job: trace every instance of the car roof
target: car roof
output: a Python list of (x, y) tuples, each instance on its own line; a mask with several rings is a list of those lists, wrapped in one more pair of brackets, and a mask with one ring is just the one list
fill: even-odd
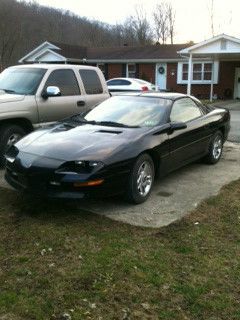
[[(184, 94), (180, 93), (170, 92), (160, 92), (150, 91), (152, 92), (147, 92), (141, 93), (143, 92), (137, 92), (129, 93), (124, 92), (119, 95), (123, 96), (135, 96), (157, 98), (167, 99), (172, 100), (176, 100), (180, 98), (184, 98), (190, 97), (194, 99), (194, 100), (198, 100), (196, 98), (189, 95)], [(114, 95), (117, 96), (119, 96), (118, 95)]]
[(68, 64), (57, 64), (39, 63), (36, 63), (32, 64), (22, 64), (9, 67), (12, 68), (35, 68), (52, 69), (60, 68), (63, 69), (75, 68), (86, 69), (96, 69), (97, 67), (90, 66), (86, 65), (82, 65)]
[(185, 97), (189, 97), (188, 95), (180, 93), (170, 92), (156, 92), (152, 91), (152, 92), (141, 93), (140, 96), (150, 97), (159, 98), (174, 100)]

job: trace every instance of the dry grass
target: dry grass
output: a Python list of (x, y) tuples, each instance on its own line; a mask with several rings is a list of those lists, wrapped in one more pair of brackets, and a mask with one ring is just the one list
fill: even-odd
[(0, 320), (45, 319), (71, 319), (65, 313), (73, 319), (184, 319), (211, 320), (240, 319), (240, 270), (239, 266), (240, 260), (239, 246), (240, 242), (240, 180), (224, 188), (219, 196), (211, 198), (205, 202), (190, 215), (181, 221), (159, 230), (152, 230), (124, 225), (90, 213), (79, 211), (77, 203), (55, 202), (24, 199), (13, 192), (1, 189), (0, 196)]

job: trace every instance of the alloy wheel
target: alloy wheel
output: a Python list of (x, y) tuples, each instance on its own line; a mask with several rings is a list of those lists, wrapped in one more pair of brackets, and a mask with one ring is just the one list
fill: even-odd
[(213, 156), (215, 160), (218, 160), (220, 158), (222, 151), (223, 144), (222, 142), (222, 138), (220, 136), (216, 136), (216, 137), (213, 143)]
[(142, 197), (146, 197), (148, 194), (150, 192), (153, 180), (153, 174), (151, 165), (148, 161), (144, 161), (140, 166), (138, 171), (137, 178), (137, 189), (139, 193)]

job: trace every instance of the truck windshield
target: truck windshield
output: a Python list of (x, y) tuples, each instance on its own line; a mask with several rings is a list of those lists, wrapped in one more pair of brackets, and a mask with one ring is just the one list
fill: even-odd
[(40, 83), (43, 77), (46, 72), (46, 69), (40, 68), (8, 68), (3, 71), (0, 75), (0, 90), (4, 91), (7, 93), (12, 94), (29, 95), (33, 95), (35, 94)]

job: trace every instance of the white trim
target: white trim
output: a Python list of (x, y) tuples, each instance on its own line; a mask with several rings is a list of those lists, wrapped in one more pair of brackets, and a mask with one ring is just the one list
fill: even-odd
[(239, 45), (240, 43), (240, 39), (230, 36), (229, 36), (225, 34), (221, 34), (217, 36), (216, 36), (204, 41), (198, 43), (192, 46), (179, 51), (176, 53), (183, 54), (188, 54), (192, 51), (200, 47), (205, 46), (208, 44), (209, 44), (218, 40), (223, 39), (238, 43)]
[[(205, 61), (207, 60), (193, 60), (192, 65), (193, 63), (193, 65), (197, 63), (201, 64), (206, 63), (213, 63), (213, 72), (214, 70), (213, 79), (213, 84), (218, 84), (219, 66), (219, 61), (214, 61), (214, 62), (211, 60)], [(183, 80), (182, 78), (182, 74), (183, 64), (188, 64), (188, 61), (183, 61), (185, 62), (180, 62), (178, 63), (177, 72), (177, 84), (188, 84), (188, 80)], [(195, 80), (191, 79), (191, 84), (211, 84), (212, 80)]]
[[(188, 73), (187, 88), (187, 94), (190, 95), (191, 95), (191, 89), (192, 81), (192, 77), (193, 71), (192, 73), (193, 68), (192, 55), (190, 52), (190, 55), (188, 63)], [(182, 73), (181, 76), (182, 78)]]
[(66, 58), (63, 56), (59, 54), (54, 51), (50, 50), (52, 49), (48, 49), (40, 53), (40, 55), (35, 57), (33, 61), (36, 62), (34, 61), (38, 62), (40, 60), (37, 60), (46, 54), (46, 53), (50, 53), (54, 55), (55, 56), (56, 56), (62, 60), (62, 61), (66, 61)]
[(50, 50), (51, 49), (56, 49), (60, 50), (60, 48), (51, 43), (47, 41), (44, 42), (36, 48), (22, 58), (17, 62), (22, 63), (29, 57), (30, 57), (38, 51), (42, 49), (46, 46), (48, 46)]

